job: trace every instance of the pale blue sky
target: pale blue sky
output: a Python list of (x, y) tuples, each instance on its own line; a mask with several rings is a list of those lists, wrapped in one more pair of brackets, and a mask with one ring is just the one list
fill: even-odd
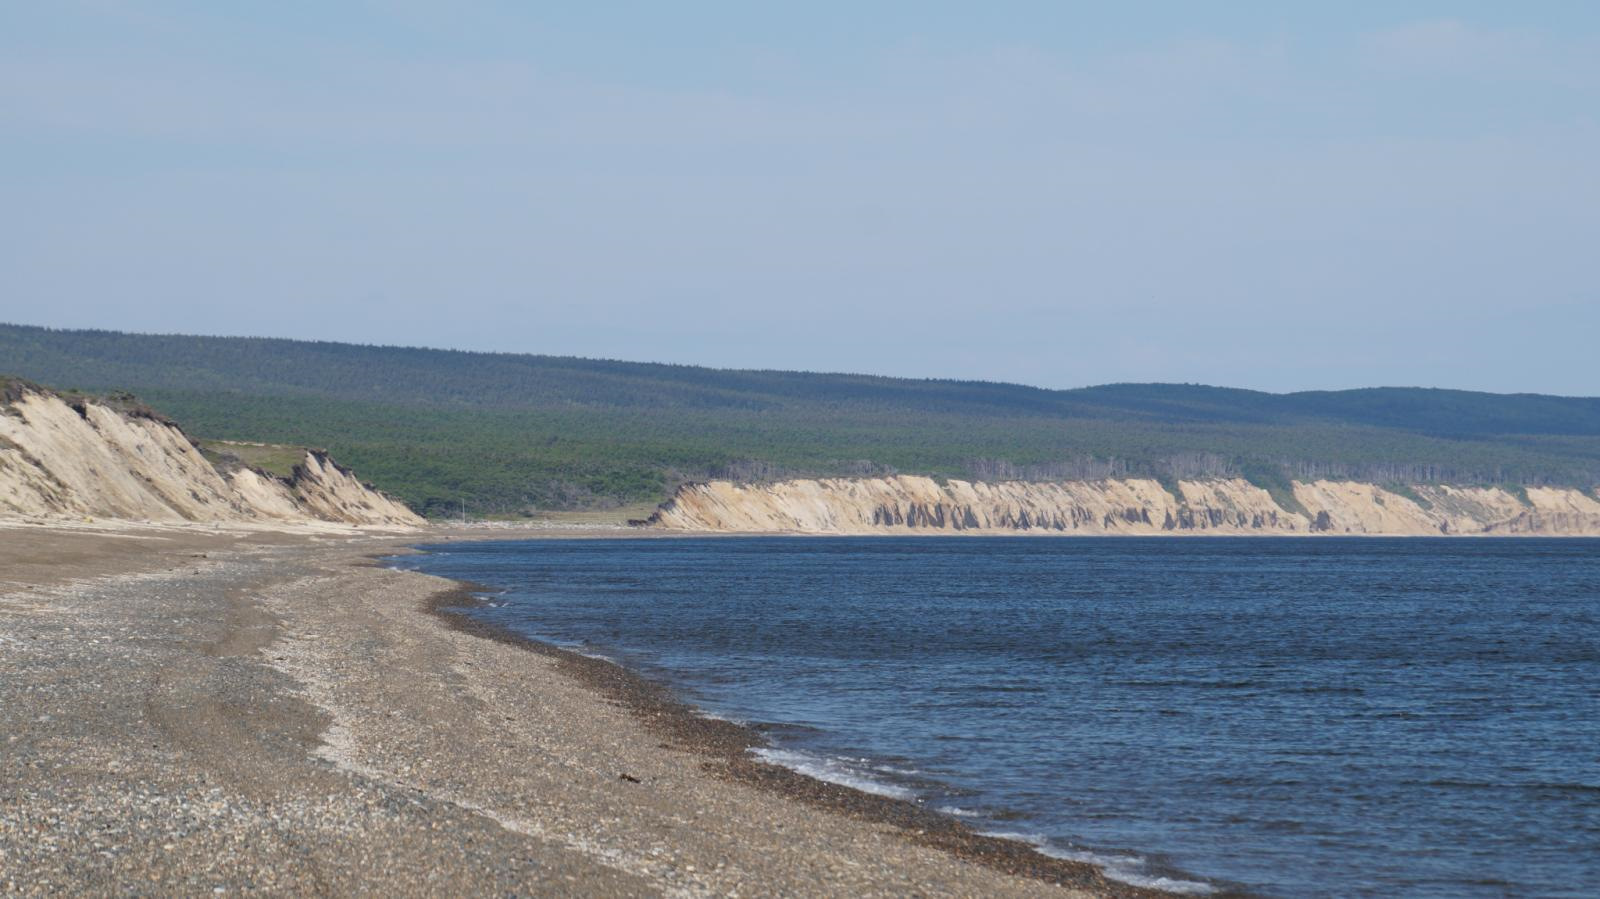
[(283, 336), (761, 367), (1009, 380), (1058, 387), (1117, 381), (1194, 381), (1277, 390), (1396, 384), (1600, 395), (1600, 3), (803, 3), (285, 3), (260, 4), (63, 2), (0, 5), (0, 320), (69, 327)]

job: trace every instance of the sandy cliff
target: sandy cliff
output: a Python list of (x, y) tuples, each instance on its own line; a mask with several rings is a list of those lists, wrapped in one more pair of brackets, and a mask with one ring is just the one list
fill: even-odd
[(405, 506), (364, 485), (322, 453), (308, 450), (289, 478), (278, 478), (239, 464), (213, 465), (178, 426), (145, 409), (115, 407), (109, 403), (66, 398), (22, 382), (7, 382), (0, 397), (0, 518), (117, 519), (168, 522), (333, 522), (364, 525), (415, 526), (424, 522)]
[(1179, 481), (1177, 496), (1152, 479), (1135, 479), (1041, 483), (1023, 482), (985, 483), (900, 476), (887, 478), (795, 480), (755, 486), (722, 481), (687, 485), (642, 524), (658, 528), (721, 532), (788, 532), (830, 534), (979, 532), (995, 533), (1166, 534), (1171, 533), (1453, 535), (1487, 534), (1600, 535), (1600, 501), (1581, 489), (1535, 487), (1526, 489), (1526, 500), (1503, 488), (1418, 485), (1405, 491), (1416, 499), (1367, 483), (1326, 481), (1293, 484), (1294, 498), (1305, 511), (1285, 509), (1265, 490), (1239, 478)]

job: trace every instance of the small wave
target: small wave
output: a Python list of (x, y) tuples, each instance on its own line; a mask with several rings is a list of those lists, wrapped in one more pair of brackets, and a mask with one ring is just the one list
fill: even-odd
[(1299, 687), (1283, 688), (1283, 692), (1301, 694), (1329, 694), (1364, 695), (1366, 691), (1362, 688), (1357, 687), (1322, 685), (1309, 685)]
[(910, 800), (916, 798), (916, 794), (911, 790), (875, 778), (866, 772), (839, 759), (814, 755), (798, 751), (768, 748), (755, 748), (750, 752), (764, 761), (786, 768), (815, 779), (848, 787), (867, 793), (898, 799)]
[(911, 767), (899, 766), (886, 763), (873, 763), (866, 759), (858, 759), (857, 761), (868, 765), (878, 771), (888, 774), (911, 778), (921, 777), (925, 773), (920, 769)]
[(1409, 785), (1439, 788), (1473, 790), (1503, 790), (1522, 791), (1529, 790), (1584, 793), (1600, 792), (1600, 784), (1573, 783), (1567, 782), (1499, 782), (1436, 779), (1424, 781), (1404, 781)]
[(1204, 882), (1179, 879), (1149, 872), (1147, 862), (1137, 856), (1063, 848), (1036, 834), (1011, 831), (980, 831), (983, 835), (1027, 843), (1043, 856), (1088, 864), (1100, 869), (1107, 878), (1135, 886), (1186, 895), (1207, 895), (1215, 892), (1216, 888)]
[(754, 729), (763, 733), (771, 733), (783, 735), (792, 735), (807, 736), (825, 733), (822, 728), (806, 724), (791, 722), (757, 722), (750, 725)]
[(1189, 688), (1230, 690), (1249, 689), (1269, 686), (1268, 682), (1256, 680), (1219, 680), (1197, 679), (1134, 679), (1115, 682), (1119, 686), (1146, 688)]

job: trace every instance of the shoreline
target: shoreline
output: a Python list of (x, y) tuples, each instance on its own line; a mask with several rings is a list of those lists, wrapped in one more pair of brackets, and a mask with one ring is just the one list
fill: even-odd
[(618, 664), (505, 631), (469, 615), (476, 586), (380, 563), (433, 543), (645, 538), (632, 529), (259, 529), (96, 524), (55, 528), (0, 522), (0, 821), (0, 893), (108, 895), (253, 891), (443, 895), (471, 892), (570, 895), (725, 895), (1158, 896), (1175, 894), (1110, 880), (1093, 863), (1045, 856), (1023, 837), (989, 836), (923, 805), (823, 781), (750, 755), (760, 730), (703, 715), (664, 685)]
[[(487, 601), (480, 596), (494, 587), (448, 578), (457, 586), (438, 593), (424, 603), (423, 610), (457, 632), (510, 645), (558, 661), (561, 671), (608, 699), (622, 704), (650, 729), (714, 763), (717, 774), (795, 802), (899, 829), (904, 839), (1010, 875), (1117, 897), (1168, 897), (1185, 893), (1111, 879), (1097, 864), (1052, 856), (1022, 838), (983, 833), (955, 817), (907, 799), (873, 793), (846, 785), (823, 780), (753, 755), (751, 750), (773, 747), (757, 730), (744, 724), (706, 715), (705, 711), (676, 697), (673, 687), (611, 660), (570, 650), (490, 623), (470, 613)], [(1186, 882), (1205, 886), (1204, 895), (1224, 897), (1247, 895), (1185, 874)], [(584, 535), (549, 535), (533, 539), (582, 539)], [(371, 556), (372, 564), (380, 566), (391, 556)], [(410, 551), (425, 554), (427, 550), (411, 545)], [(469, 538), (449, 542), (474, 542)]]
[[(961, 539), (996, 538), (1150, 540), (1176, 539), (1181, 540), (1279, 539), (1288, 540), (1488, 540), (1600, 540), (1600, 531), (1585, 533), (1490, 532), (1484, 533), (1336, 532), (1194, 530), (1144, 533), (1119, 531), (1075, 531), (1032, 528), (1015, 530), (912, 528), (896, 531), (883, 529), (852, 531), (842, 530), (820, 531), (778, 530), (769, 531), (697, 530), (682, 528), (652, 528), (640, 526), (628, 528), (635, 533), (615, 536), (636, 536), (640, 538), (691, 538), (695, 537), (788, 538), (826, 539), (833, 538), (944, 538)], [(562, 534), (549, 539), (575, 539), (600, 535)]]
[(460, 532), (316, 533), (132, 527), (123, 530), (18, 528), (0, 542), (0, 848), (0, 892), (23, 894), (237, 893), (448, 895), (858, 895), (1139, 897), (1168, 895), (1111, 881), (1090, 865), (1049, 859), (1025, 844), (972, 834), (937, 813), (819, 781), (749, 757), (753, 731), (696, 714), (662, 687), (608, 662), (479, 632), (447, 608), (471, 597), (469, 587), (426, 574), (383, 568), (374, 557), (404, 554), (417, 543), (487, 536)]

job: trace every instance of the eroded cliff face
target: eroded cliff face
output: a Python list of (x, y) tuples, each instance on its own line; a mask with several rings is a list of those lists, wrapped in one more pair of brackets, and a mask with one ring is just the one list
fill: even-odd
[(641, 525), (669, 529), (720, 532), (847, 534), (896, 533), (1057, 533), (1149, 535), (1178, 533), (1271, 534), (1467, 535), (1471, 534), (1600, 535), (1600, 502), (1581, 490), (1561, 488), (1528, 488), (1526, 502), (1506, 489), (1420, 485), (1408, 490), (1417, 500), (1367, 483), (1324, 481), (1293, 484), (1294, 498), (1306, 511), (1287, 511), (1265, 490), (1241, 479), (1179, 481), (1177, 495), (1150, 479), (1114, 479), (1097, 481), (988, 483), (901, 476), (888, 478), (795, 480), (759, 485), (717, 481), (684, 486)]
[(309, 451), (289, 479), (277, 478), (243, 466), (214, 466), (176, 425), (149, 413), (122, 410), (97, 402), (70, 402), (51, 392), (12, 381), (0, 401), (0, 518), (77, 519), (91, 518), (169, 522), (323, 522), (410, 527), (425, 523), (405, 506), (365, 486), (323, 454)]

